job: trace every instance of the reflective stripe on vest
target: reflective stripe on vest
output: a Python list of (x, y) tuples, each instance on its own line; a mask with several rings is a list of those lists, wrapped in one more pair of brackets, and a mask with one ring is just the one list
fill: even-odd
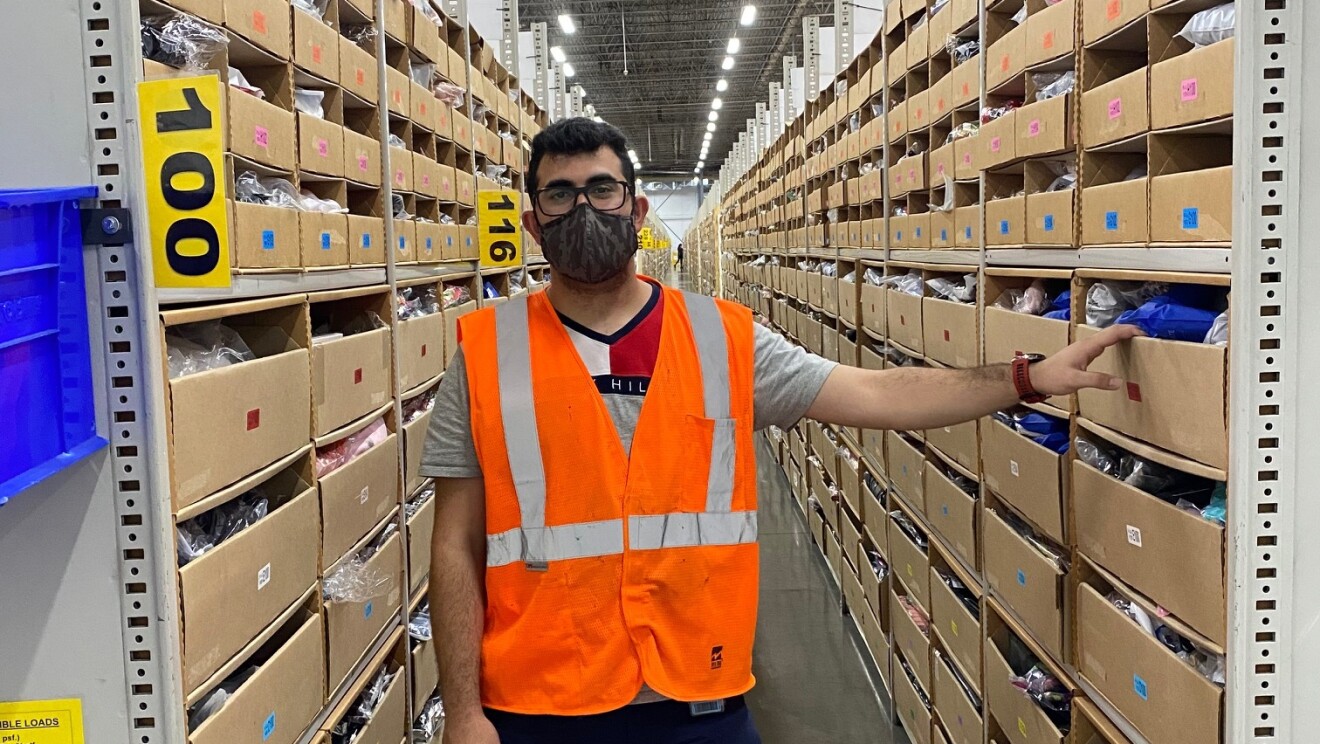
[[(521, 515), (521, 527), (487, 537), (487, 565), (489, 569), (523, 561), (532, 570), (546, 570), (548, 562), (620, 554), (624, 551), (623, 519), (545, 527), (547, 484), (536, 419), (531, 373), (529, 305), (525, 297), (502, 304), (495, 310), (501, 409), (506, 448)], [(757, 541), (757, 513), (731, 511), (736, 458), (735, 426), (731, 413), (727, 342), (722, 316), (713, 297), (684, 293), (702, 373), (704, 413), (714, 424), (705, 512), (631, 516), (628, 520), (629, 547), (634, 550), (745, 544)]]

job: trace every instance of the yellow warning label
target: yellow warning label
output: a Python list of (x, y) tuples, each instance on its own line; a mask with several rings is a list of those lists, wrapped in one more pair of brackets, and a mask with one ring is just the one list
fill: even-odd
[(81, 701), (77, 699), (18, 702), (0, 702), (0, 744), (84, 744)]

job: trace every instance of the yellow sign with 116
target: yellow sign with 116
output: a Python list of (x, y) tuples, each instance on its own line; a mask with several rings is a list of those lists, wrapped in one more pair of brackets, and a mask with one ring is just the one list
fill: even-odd
[(522, 194), (513, 189), (480, 190), (477, 200), (480, 246), (480, 267), (508, 267), (520, 265), (522, 240), (521, 216), (519, 206)]

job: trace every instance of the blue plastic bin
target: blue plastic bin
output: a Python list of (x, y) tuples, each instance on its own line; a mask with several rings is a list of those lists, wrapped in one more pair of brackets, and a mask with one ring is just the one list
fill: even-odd
[(0, 191), (0, 444), (0, 506), (19, 493), (108, 445), (96, 432), (95, 395), (92, 376), (78, 200), (97, 196), (95, 186), (25, 191)]

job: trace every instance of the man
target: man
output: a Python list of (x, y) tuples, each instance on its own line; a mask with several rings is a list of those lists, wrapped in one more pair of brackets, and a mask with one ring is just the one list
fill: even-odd
[(754, 744), (760, 741), (741, 696), (752, 688), (751, 662), (758, 589), (754, 431), (770, 425), (789, 427), (802, 417), (867, 429), (921, 430), (971, 420), (1042, 394), (1063, 395), (1086, 386), (1115, 389), (1119, 381), (1085, 369), (1105, 348), (1138, 334), (1130, 327), (1114, 327), (1047, 360), (967, 370), (901, 369), (879, 372), (841, 366), (806, 353), (755, 323), (746, 308), (672, 290), (634, 274), (633, 253), (650, 204), (633, 190), (634, 174), (622, 134), (606, 124), (573, 118), (551, 125), (535, 138), (527, 180), (533, 208), (523, 215), (524, 227), (542, 245), (553, 274), (548, 290), (461, 320), (461, 348), (442, 383), (422, 462), (421, 474), (438, 479), (430, 600), (447, 714), (446, 744)]
[(684, 245), (680, 242), (677, 248), (677, 267), (679, 271), (682, 271), (684, 267)]

